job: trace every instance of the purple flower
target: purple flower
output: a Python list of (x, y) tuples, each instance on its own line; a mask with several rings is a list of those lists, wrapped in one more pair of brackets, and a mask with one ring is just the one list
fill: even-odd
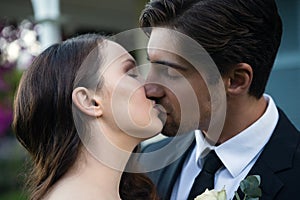
[(10, 22), (7, 20), (0, 18), (0, 137), (5, 135), (9, 131), (13, 117), (12, 104), (13, 96), (20, 77), (20, 73), (24, 70), (26, 70), (31, 63), (33, 58), (40, 53), (40, 46), (38, 41), (36, 28), (34, 24), (27, 20), (23, 20), (20, 24), (18, 23)]

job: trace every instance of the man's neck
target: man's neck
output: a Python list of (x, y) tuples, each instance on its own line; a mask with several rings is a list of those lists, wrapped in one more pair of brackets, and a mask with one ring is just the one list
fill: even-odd
[(267, 102), (264, 97), (257, 99), (253, 97), (250, 97), (242, 99), (237, 99), (229, 100), (227, 110), (226, 117), (223, 130), (217, 142), (219, 144), (221, 144), (240, 133), (241, 132), (250, 126), (261, 117), (264, 113), (267, 107)]

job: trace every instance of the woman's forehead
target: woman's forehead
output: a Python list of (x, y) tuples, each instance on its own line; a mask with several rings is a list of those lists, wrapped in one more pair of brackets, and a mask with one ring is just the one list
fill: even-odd
[(103, 55), (104, 59), (103, 67), (107, 67), (111, 65), (116, 62), (122, 62), (128, 60), (129, 58), (133, 59), (131, 55), (126, 51), (124, 47), (117, 43), (109, 40), (107, 40), (105, 41), (106, 45), (104, 47), (101, 51)]

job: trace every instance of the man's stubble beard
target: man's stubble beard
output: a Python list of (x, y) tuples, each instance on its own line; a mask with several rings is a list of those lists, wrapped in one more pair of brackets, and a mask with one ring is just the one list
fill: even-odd
[[(198, 128), (199, 121), (198, 123), (194, 122), (194, 123), (188, 120), (184, 120), (186, 121), (182, 123), (180, 118), (176, 120), (177, 119), (172, 118), (171, 120), (165, 120), (165, 123), (161, 132), (162, 134), (166, 136), (171, 137), (182, 135), (190, 132), (193, 131)], [(180, 127), (180, 131), (179, 129)]]
[[(180, 115), (179, 116), (181, 117), (175, 117), (179, 115), (170, 115), (163, 114), (159, 115), (160, 119), (162, 120), (164, 125), (162, 130), (161, 133), (166, 136), (170, 137), (177, 136), (189, 133), (194, 130), (198, 129), (202, 131), (207, 131), (208, 128), (210, 124), (211, 118), (211, 114), (209, 109), (207, 112), (201, 114), (203, 115), (200, 119), (196, 116), (190, 115), (185, 117)], [(183, 120), (180, 119), (183, 117)]]

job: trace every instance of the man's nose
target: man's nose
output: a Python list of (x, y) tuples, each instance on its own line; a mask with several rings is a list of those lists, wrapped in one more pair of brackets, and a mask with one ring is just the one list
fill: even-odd
[(155, 100), (155, 99), (160, 98), (164, 96), (164, 88), (162, 84), (160, 83), (159, 78), (160, 77), (159, 74), (158, 70), (155, 68), (151, 67), (147, 75), (146, 82), (145, 87), (144, 85), (145, 91), (147, 98)]
[(145, 90), (145, 91), (147, 98), (155, 100), (156, 99), (160, 98), (164, 96), (164, 91), (163, 86), (160, 85), (156, 83), (149, 83), (144, 86)]

